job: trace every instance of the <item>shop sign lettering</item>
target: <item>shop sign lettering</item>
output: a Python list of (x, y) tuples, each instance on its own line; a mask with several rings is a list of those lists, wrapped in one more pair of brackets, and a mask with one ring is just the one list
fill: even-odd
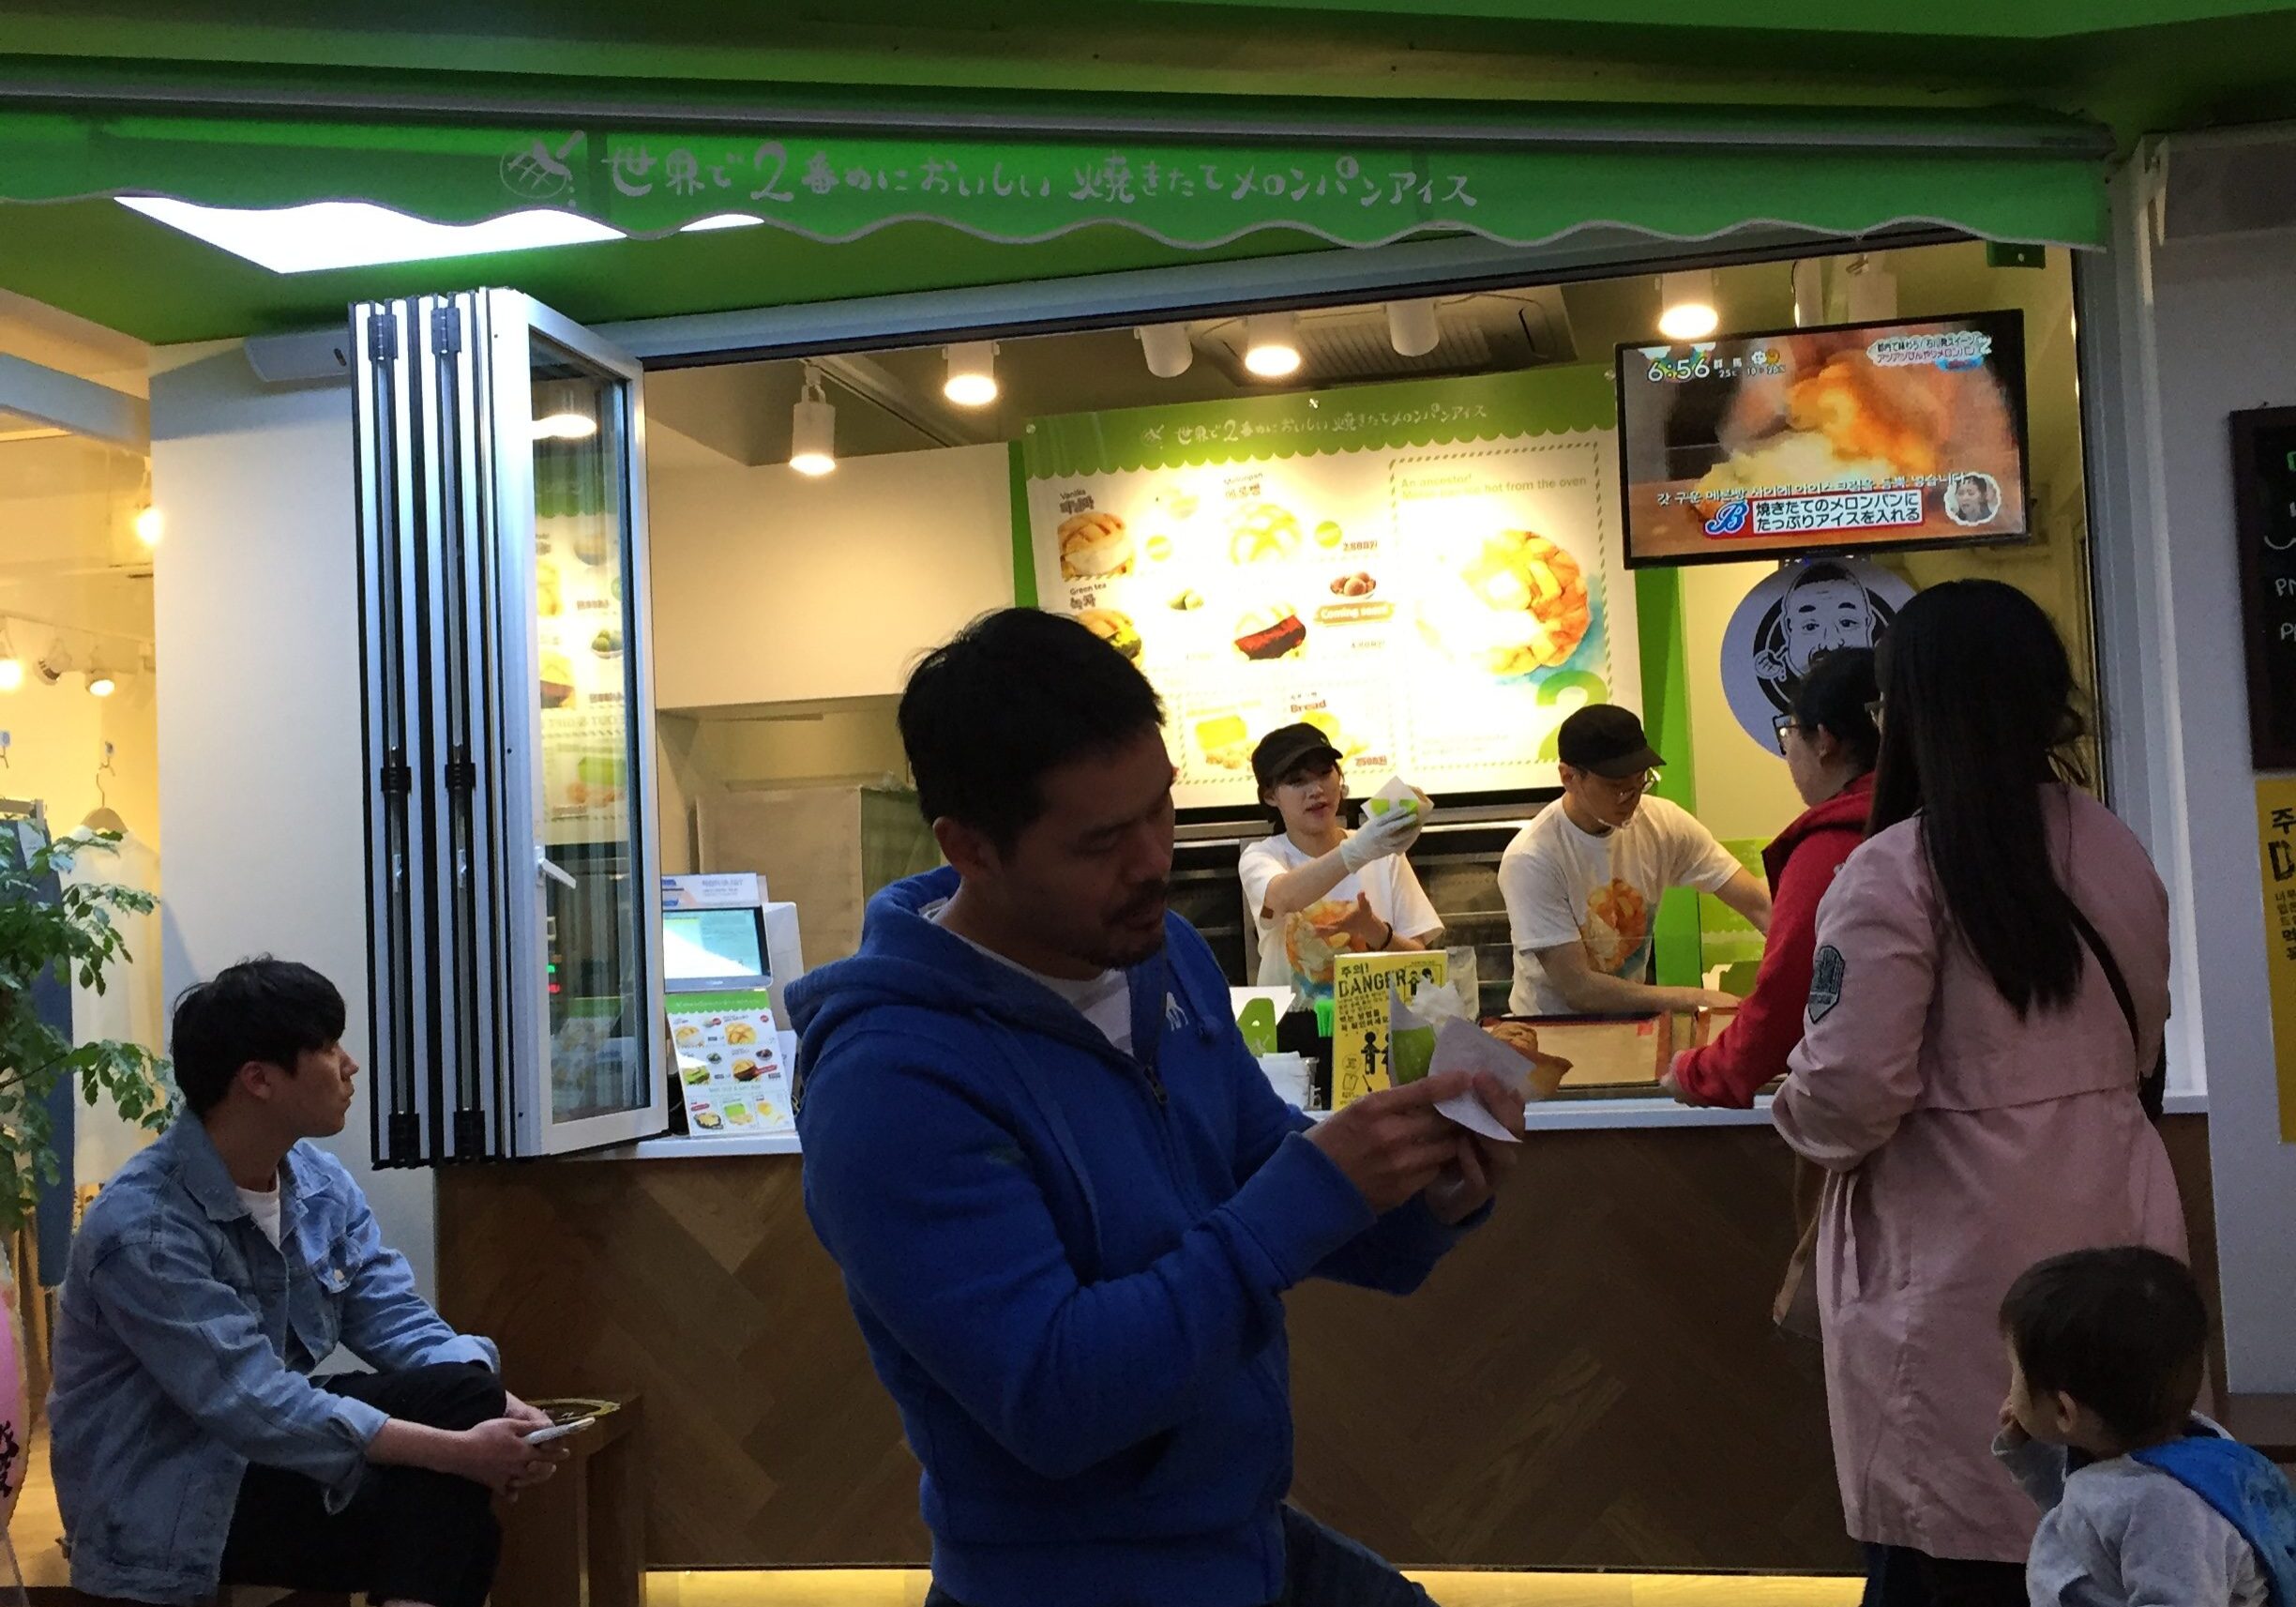
[(1298, 227), (1340, 239), (1384, 238), (1400, 229), (1470, 225), (1488, 186), (1472, 156), (1398, 150), (1343, 152), (941, 144), (861, 137), (836, 140), (561, 132), (514, 136), (497, 163), (503, 190), (521, 204), (568, 205), (638, 234), (671, 229), (718, 213), (744, 213), (830, 238), (923, 216), (1007, 238), (1030, 238), (1095, 221), (1129, 221), (1176, 242), (1209, 243), (1245, 227)]

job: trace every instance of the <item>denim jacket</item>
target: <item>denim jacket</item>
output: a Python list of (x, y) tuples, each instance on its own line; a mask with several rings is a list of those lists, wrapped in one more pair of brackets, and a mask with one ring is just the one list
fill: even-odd
[(242, 1476), (250, 1462), (305, 1473), (325, 1487), (327, 1508), (340, 1511), (359, 1484), (367, 1447), (387, 1418), (374, 1407), (319, 1389), (308, 1376), (340, 1345), (379, 1371), (460, 1360), (499, 1366), (491, 1342), (456, 1334), (416, 1293), (406, 1259), (385, 1245), (363, 1193), (338, 1160), (310, 1144), (297, 1144), (281, 1167), (281, 1233), (277, 1250), (254, 1222), (200, 1120), (187, 1114), (102, 1189), (77, 1235), (59, 1302), (50, 1413), (53, 1469), (77, 1590), (173, 1604), (213, 1595)]

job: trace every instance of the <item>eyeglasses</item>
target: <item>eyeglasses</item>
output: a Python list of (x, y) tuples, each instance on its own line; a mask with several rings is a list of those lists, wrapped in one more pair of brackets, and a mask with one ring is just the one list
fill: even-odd
[(1773, 723), (1775, 741), (1781, 755), (1786, 754), (1786, 737), (1791, 733), (1801, 729), (1800, 723), (1794, 715), (1787, 713), (1775, 716)]
[(1590, 777), (1613, 796), (1623, 798), (1640, 796), (1654, 787), (1660, 780), (1660, 772), (1653, 768), (1636, 777), (1621, 778), (1604, 777), (1589, 772)]

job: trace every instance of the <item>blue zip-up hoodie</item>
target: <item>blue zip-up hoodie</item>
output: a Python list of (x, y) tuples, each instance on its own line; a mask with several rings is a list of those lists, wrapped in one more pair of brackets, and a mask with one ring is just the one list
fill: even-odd
[(793, 984), (806, 1203), (818, 1235), (842, 1269), (857, 1320), (919, 1460), (937, 1583), (970, 1607), (1257, 1607), (1282, 1595), (1285, 1561), (1280, 1512), (1292, 1470), (1283, 1292), (1312, 1274), (1405, 1294), (1458, 1238), (1416, 1201), (1377, 1220), (1352, 1184), (1303, 1135), (1308, 1120), (1276, 1097), (1233, 1026), (1226, 981), (1200, 933), (1168, 916), (1166, 950), (1129, 972), (1135, 1054), (1123, 1054), (1062, 997), (938, 927), (921, 913), (958, 890), (946, 868), (888, 887), (869, 903), (860, 953)]

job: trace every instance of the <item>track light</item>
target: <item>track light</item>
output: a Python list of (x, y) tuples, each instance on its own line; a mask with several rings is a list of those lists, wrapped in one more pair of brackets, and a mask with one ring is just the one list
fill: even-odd
[(1420, 357), (1434, 351), (1441, 340), (1436, 302), (1430, 298), (1389, 301), (1385, 307), (1391, 345), (1397, 355), (1406, 357)]
[(58, 641), (34, 663), (35, 673), (43, 685), (55, 686), (72, 666), (68, 653)]
[(1141, 326), (1136, 332), (1142, 347), (1147, 367), (1154, 376), (1164, 379), (1177, 378), (1187, 371), (1192, 362), (1194, 350), (1186, 324), (1174, 323)]
[(1720, 323), (1714, 302), (1713, 276), (1709, 270), (1694, 270), (1664, 274), (1660, 279), (1661, 312), (1658, 324), (1659, 333), (1671, 341), (1694, 341), (1713, 335)]
[(22, 688), (24, 677), (24, 664), (15, 648), (5, 623), (0, 621), (0, 692), (14, 692)]
[(1898, 285), (1895, 275), (1876, 258), (1860, 255), (1850, 264), (1847, 271), (1846, 311), (1851, 323), (1874, 323), (1894, 321), (1898, 315)]
[(837, 466), (835, 452), (835, 407), (826, 401), (818, 371), (809, 363), (804, 366), (802, 393), (793, 409), (791, 467), (798, 473), (816, 478), (829, 474)]
[(1252, 314), (1246, 319), (1246, 369), (1258, 377), (1275, 379), (1287, 377), (1297, 371), (1302, 363), (1298, 345), (1296, 314), (1290, 311)]
[(1824, 323), (1824, 260), (1812, 258), (1794, 262), (1790, 268), (1790, 285), (1792, 295), (1794, 325), (1799, 328), (1814, 327)]
[(982, 407), (995, 402), (1000, 392), (994, 371), (994, 356), (998, 347), (994, 341), (973, 341), (952, 345), (946, 349), (947, 375), (944, 389), (947, 401), (963, 407)]
[(163, 521), (159, 510), (154, 506), (146, 504), (138, 510), (133, 519), (133, 530), (139, 541), (147, 549), (157, 548), (163, 532)]
[(86, 690), (91, 696), (100, 699), (112, 696), (116, 690), (116, 680), (111, 674), (90, 669), (85, 677)]

